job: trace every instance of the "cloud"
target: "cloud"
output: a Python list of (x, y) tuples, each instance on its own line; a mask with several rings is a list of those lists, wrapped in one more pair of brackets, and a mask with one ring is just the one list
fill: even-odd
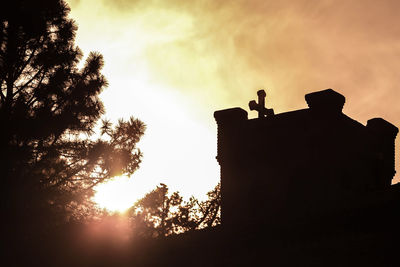
[[(399, 1), (383, 1), (378, 4), (374, 1), (216, 1), (207, 0), (190, 2), (177, 0), (175, 1), (123, 1), (120, 7), (124, 8), (129, 4), (140, 14), (139, 8), (150, 10), (159, 9), (191, 17), (190, 26), (183, 38), (173, 39), (150, 46), (147, 51), (150, 64), (159, 77), (179, 89), (196, 91), (200, 86), (207, 95), (213, 95), (212, 91), (227, 91), (226, 97), (237, 98), (248, 96), (244, 91), (254, 91), (257, 87), (264, 86), (270, 88), (279, 109), (294, 108), (302, 104), (304, 92), (332, 87), (337, 88), (349, 98), (355, 100), (350, 112), (364, 114), (365, 104), (376, 97), (381, 100), (387, 98), (394, 107), (393, 96), (398, 96), (396, 86), (399, 80), (397, 73), (400, 62), (400, 49), (399, 42), (400, 24), (396, 23)], [(371, 101), (371, 109), (383, 112), (377, 101)], [(164, 23), (174, 23), (173, 17)]]

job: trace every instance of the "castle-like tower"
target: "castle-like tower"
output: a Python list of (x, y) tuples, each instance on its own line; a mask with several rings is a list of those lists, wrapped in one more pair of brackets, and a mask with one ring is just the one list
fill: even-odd
[(273, 110), (264, 108), (263, 91), (259, 91), (259, 102), (251, 101), (250, 108), (259, 111), (259, 117), (255, 119), (248, 119), (246, 110), (235, 108), (217, 111), (214, 114), (218, 127), (218, 152), (217, 159), (221, 168), (222, 218), (224, 226), (236, 228), (242, 226), (247, 228), (278, 224), (290, 224), (333, 211), (339, 207), (344, 207), (353, 199), (361, 195), (389, 188), (395, 172), (394, 163), (394, 142), (399, 129), (382, 118), (372, 118), (365, 126), (342, 113), (345, 97), (332, 89), (311, 93), (304, 96), (309, 108), (274, 115)]

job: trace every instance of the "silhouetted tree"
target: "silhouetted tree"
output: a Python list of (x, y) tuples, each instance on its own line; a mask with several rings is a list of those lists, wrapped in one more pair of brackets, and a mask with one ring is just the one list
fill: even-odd
[(200, 229), (208, 227), (212, 227), (220, 224), (220, 208), (221, 204), (220, 187), (219, 183), (213, 190), (208, 193), (208, 199), (204, 201), (200, 201), (193, 197), (185, 202), (178, 192), (168, 194), (168, 187), (164, 184), (160, 184), (157, 188), (147, 194), (130, 209), (129, 214), (133, 229), (133, 236), (146, 238), (163, 237), (168, 235), (181, 233), (192, 230)]
[(214, 189), (207, 193), (208, 199), (202, 202), (196, 201), (198, 207), (195, 213), (198, 217), (197, 218), (197, 228), (213, 227), (221, 223), (221, 200), (220, 183), (218, 183)]
[(108, 84), (100, 71), (103, 65), (103, 58), (99, 53), (91, 52), (82, 68), (77, 68), (83, 54), (73, 42), (77, 28), (73, 20), (68, 18), (69, 8), (63, 1), (47, 0), (34, 1), (14, 0), (2, 5), (0, 9), (0, 120), (1, 125), (0, 142), (1, 205), (6, 224), (4, 229), (17, 228), (21, 231), (28, 226), (38, 226), (45, 228), (61, 223), (66, 217), (87, 212), (81, 205), (88, 203), (94, 186), (116, 175), (133, 173), (137, 169), (140, 162), (141, 154), (136, 145), (146, 128), (141, 121), (132, 118), (126, 121), (120, 120), (116, 126), (107, 121), (103, 121), (102, 135), (96, 139), (93, 135), (93, 130), (104, 110), (99, 94)]
[(166, 236), (174, 232), (173, 220), (176, 215), (177, 209), (182, 202), (182, 197), (176, 192), (169, 196), (168, 195), (168, 188), (165, 184), (161, 184), (152, 191), (147, 194), (133, 206), (129, 212), (134, 229), (134, 233), (136, 236), (151, 237)]
[(208, 198), (204, 201), (200, 201), (192, 196), (189, 200), (182, 203), (179, 208), (178, 216), (175, 216), (174, 221), (176, 232), (183, 232), (191, 230), (201, 229), (215, 226), (221, 223), (221, 205), (220, 182), (215, 187), (215, 188), (207, 193)]

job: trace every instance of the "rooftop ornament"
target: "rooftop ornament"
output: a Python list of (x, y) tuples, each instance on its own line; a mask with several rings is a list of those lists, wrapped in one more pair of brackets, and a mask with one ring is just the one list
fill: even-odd
[(258, 118), (263, 118), (266, 116), (272, 116), (274, 115), (274, 111), (273, 109), (269, 109), (265, 107), (265, 100), (266, 94), (264, 90), (260, 90), (257, 92), (258, 98), (258, 103), (254, 100), (253, 100), (249, 102), (249, 106), (250, 110), (254, 110), (258, 111)]

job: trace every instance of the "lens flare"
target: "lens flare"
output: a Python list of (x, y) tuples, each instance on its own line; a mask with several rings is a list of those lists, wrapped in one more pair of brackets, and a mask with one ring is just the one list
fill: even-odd
[(109, 181), (105, 183), (98, 185), (95, 189), (96, 192), (93, 199), (98, 205), (100, 207), (112, 212), (118, 212), (122, 213), (131, 207), (137, 199), (137, 197), (132, 190), (131, 185), (129, 178), (125, 176), (116, 177)]

